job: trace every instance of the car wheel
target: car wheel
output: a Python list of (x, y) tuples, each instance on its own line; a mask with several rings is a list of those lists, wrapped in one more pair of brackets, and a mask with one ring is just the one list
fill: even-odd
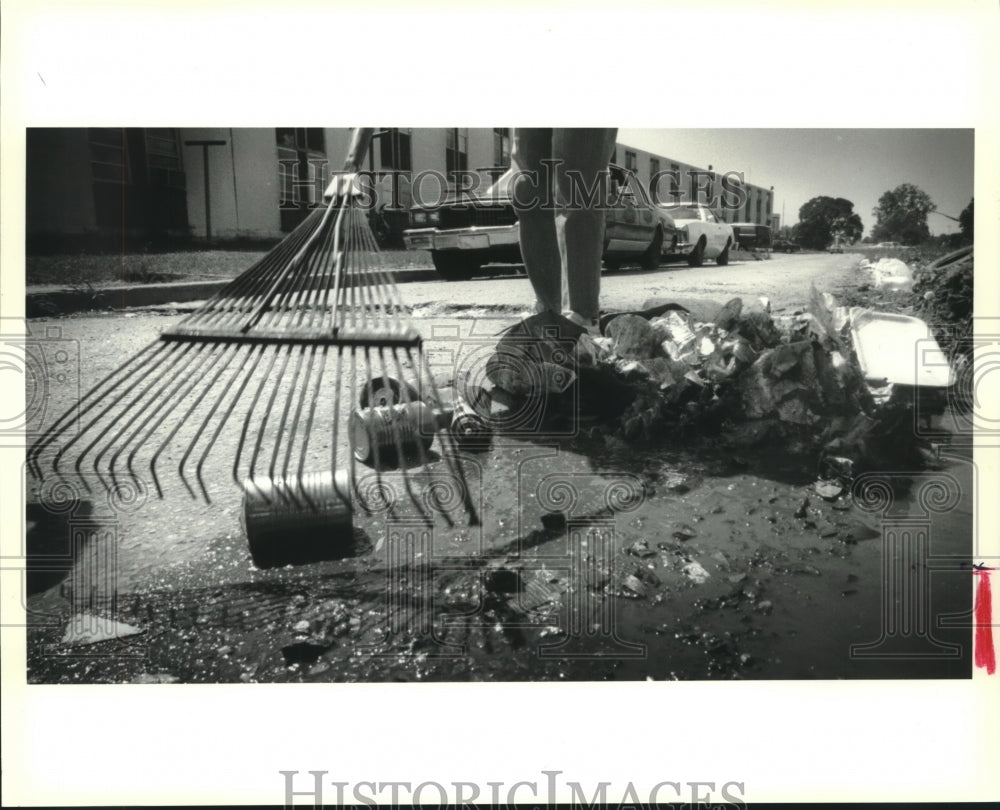
[(703, 265), (704, 259), (705, 243), (704, 239), (701, 239), (689, 255), (687, 260), (690, 267), (699, 267)]
[(663, 239), (663, 234), (662, 229), (658, 227), (651, 243), (640, 259), (640, 266), (645, 270), (656, 270), (659, 266), (662, 249)]
[(727, 240), (726, 248), (720, 253), (716, 259), (716, 264), (721, 266), (728, 265), (729, 259), (730, 241)]
[(432, 251), (432, 260), (436, 270), (442, 278), (449, 281), (462, 280), (468, 280), (481, 269), (482, 263), (461, 251)]

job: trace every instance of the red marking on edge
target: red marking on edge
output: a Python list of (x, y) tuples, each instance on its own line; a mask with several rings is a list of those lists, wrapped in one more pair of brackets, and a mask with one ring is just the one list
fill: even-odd
[(985, 668), (989, 676), (995, 673), (995, 657), (992, 634), (992, 604), (990, 578), (990, 569), (974, 571), (978, 581), (975, 599), (975, 619), (974, 658), (976, 667)]

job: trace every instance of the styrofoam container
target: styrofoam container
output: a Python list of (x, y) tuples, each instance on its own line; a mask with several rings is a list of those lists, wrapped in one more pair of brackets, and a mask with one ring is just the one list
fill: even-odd
[(889, 313), (880, 313), (860, 308), (851, 308), (851, 331), (861, 371), (868, 380), (915, 386), (946, 387), (954, 384), (954, 374), (949, 362), (926, 323), (918, 318)]

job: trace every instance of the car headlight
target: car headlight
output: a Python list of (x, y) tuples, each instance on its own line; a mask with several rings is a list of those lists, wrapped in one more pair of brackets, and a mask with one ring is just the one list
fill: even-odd
[(689, 237), (689, 233), (688, 226), (684, 226), (679, 230), (679, 235), (680, 241), (686, 243), (690, 241)]
[(418, 211), (412, 214), (413, 223), (416, 225), (426, 224), (427, 220), (427, 216), (426, 212)]
[(432, 224), (437, 224), (440, 220), (440, 212), (436, 210), (427, 213), (427, 221)]

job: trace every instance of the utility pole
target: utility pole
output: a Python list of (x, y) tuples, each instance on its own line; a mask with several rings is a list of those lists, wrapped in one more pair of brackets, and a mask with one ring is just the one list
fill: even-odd
[(183, 143), (188, 146), (201, 146), (203, 153), (204, 187), (205, 195), (206, 237), (206, 241), (210, 242), (212, 237), (211, 226), (210, 192), (209, 179), (209, 165), (208, 148), (211, 146), (224, 146), (228, 142), (224, 140), (187, 140)]

